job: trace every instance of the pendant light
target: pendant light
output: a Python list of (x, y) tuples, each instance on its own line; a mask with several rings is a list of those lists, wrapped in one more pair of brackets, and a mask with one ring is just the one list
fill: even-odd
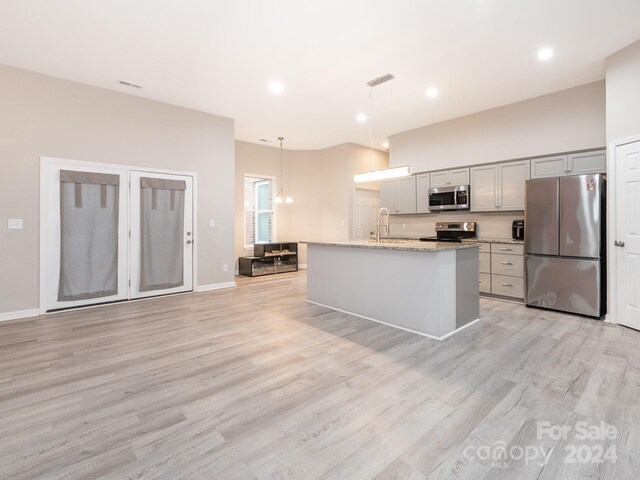
[(289, 204), (293, 203), (293, 198), (288, 194), (283, 201), (283, 193), (282, 195), (283, 189), (282, 187), (283, 183), (283, 143), (284, 137), (277, 137), (280, 142), (280, 165), (281, 169), (280, 182), (280, 187), (279, 192), (273, 201), (277, 204), (283, 204), (281, 203)]
[(411, 167), (407, 166), (395, 167), (382, 170), (372, 171), (373, 155), (373, 139), (372, 132), (373, 110), (373, 88), (376, 86), (391, 80), (395, 77), (391, 74), (387, 74), (369, 81), (367, 84), (370, 88), (369, 134), (370, 142), (370, 152), (369, 171), (364, 173), (354, 174), (354, 182), (357, 183), (367, 182), (385, 179), (398, 178), (411, 175)]

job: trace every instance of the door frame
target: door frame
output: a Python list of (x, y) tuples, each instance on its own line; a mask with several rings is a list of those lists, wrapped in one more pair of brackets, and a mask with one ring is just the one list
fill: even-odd
[[(40, 196), (39, 207), (40, 211), (39, 228), (39, 315), (48, 314), (45, 307), (46, 301), (45, 294), (47, 286), (46, 280), (47, 239), (49, 231), (47, 193), (50, 188), (48, 174), (49, 166), (59, 166), (63, 168), (110, 168), (127, 171), (127, 180), (130, 181), (131, 171), (145, 171), (151, 173), (191, 176), (193, 180), (192, 184), (193, 192), (193, 263), (193, 292), (197, 291), (198, 283), (197, 265), (198, 253), (197, 202), (198, 196), (197, 183), (197, 173), (145, 167), (113, 163), (95, 162), (44, 156), (40, 156)], [(127, 265), (130, 272), (130, 251), (127, 247)], [(127, 226), (129, 229), (129, 214), (127, 209)], [(87, 308), (93, 305), (76, 307), (79, 308)], [(127, 297), (131, 291), (127, 288)], [(131, 301), (134, 299), (128, 298), (125, 301)], [(126, 185), (127, 191), (130, 185)]]
[[(129, 271), (128, 300), (136, 300), (158, 296), (180, 293), (187, 293), (195, 291), (192, 272), (191, 288), (185, 290), (185, 285), (166, 289), (141, 292), (138, 285), (141, 277), (140, 269), (141, 251), (141, 228), (138, 222), (137, 232), (134, 226), (135, 222), (141, 220), (140, 209), (142, 197), (142, 190), (139, 183), (140, 177), (147, 175), (157, 178), (168, 178), (174, 180), (183, 179), (187, 184), (186, 192), (191, 194), (191, 205), (185, 197), (185, 210), (183, 214), (186, 224), (187, 212), (191, 215), (191, 252), (191, 273), (194, 267), (195, 237), (193, 233), (194, 218), (193, 213), (193, 177), (189, 175), (181, 175), (153, 172), (146, 170), (129, 170), (129, 215), (128, 222), (129, 238), (128, 247)], [(132, 174), (136, 174), (138, 185), (136, 195), (133, 189)], [(183, 266), (186, 272), (186, 259), (183, 254)], [(187, 238), (183, 233), (183, 245)], [(136, 259), (134, 252), (138, 254)]]
[(381, 189), (371, 186), (362, 186), (354, 184), (352, 189), (352, 193), (350, 197), (349, 212), (349, 233), (348, 238), (352, 240), (355, 238), (354, 232), (355, 224), (355, 206), (356, 190), (365, 190), (378, 192), (379, 196), (381, 196)]
[(617, 230), (617, 192), (615, 188), (611, 188), (612, 185), (616, 185), (618, 173), (616, 167), (616, 150), (619, 146), (640, 141), (640, 134), (630, 136), (611, 141), (607, 145), (606, 169), (608, 186), (607, 189), (607, 237), (606, 241), (607, 251), (607, 313), (604, 320), (609, 323), (618, 324), (617, 317), (618, 310), (617, 299), (617, 261), (616, 248), (614, 244)]

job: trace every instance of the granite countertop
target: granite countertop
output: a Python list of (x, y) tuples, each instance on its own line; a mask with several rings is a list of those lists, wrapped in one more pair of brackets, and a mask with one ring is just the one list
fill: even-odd
[(310, 245), (329, 246), (391, 250), (426, 252), (436, 252), (472, 248), (477, 247), (477, 243), (424, 242), (413, 239), (386, 239), (377, 244), (375, 241), (353, 240), (325, 241), (301, 241), (300, 243)]
[[(510, 238), (473, 238), (471, 239), (464, 239), (463, 242), (468, 243), (486, 243), (509, 244), (524, 244), (524, 241), (520, 240), (514, 240)], [(413, 240), (418, 241), (420, 237), (414, 236), (395, 236), (389, 238), (392, 240)], [(424, 235), (421, 237), (428, 236), (436, 236), (435, 235)]]
[(525, 241), (521, 240), (514, 240), (510, 238), (477, 238), (475, 239), (469, 239), (463, 240), (463, 242), (476, 243), (487, 243), (508, 244), (516, 244), (523, 245)]

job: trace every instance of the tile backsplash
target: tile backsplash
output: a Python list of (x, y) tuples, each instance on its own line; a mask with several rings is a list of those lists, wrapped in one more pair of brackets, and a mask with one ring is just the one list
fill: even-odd
[(524, 211), (513, 211), (511, 212), (447, 212), (428, 214), (404, 215), (391, 215), (390, 220), (390, 236), (435, 236), (435, 222), (455, 222), (472, 221), (477, 223), (478, 238), (511, 238), (511, 228), (513, 220), (524, 218)]

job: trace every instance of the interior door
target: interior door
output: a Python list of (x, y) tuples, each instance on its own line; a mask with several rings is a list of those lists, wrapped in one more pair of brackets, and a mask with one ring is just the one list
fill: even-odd
[(617, 275), (616, 279), (617, 289), (616, 296), (618, 323), (640, 330), (640, 211), (638, 207), (640, 203), (640, 141), (629, 144), (618, 146), (615, 153), (616, 171), (616, 230), (615, 234)]
[(41, 309), (47, 311), (123, 300), (127, 300), (128, 262), (127, 256), (128, 198), (128, 175), (125, 169), (87, 166), (83, 164), (45, 159), (42, 165), (44, 182), (42, 193), (47, 199), (42, 222), (43, 266), (41, 288)]
[(131, 258), (130, 281), (130, 298), (138, 298), (190, 291), (193, 289), (193, 243), (195, 239), (193, 233), (193, 180), (191, 176), (130, 171), (130, 189), (131, 195), (130, 210), (130, 229), (131, 235), (130, 246)]
[(370, 232), (375, 231), (376, 227), (376, 223), (377, 213), (380, 207), (380, 192), (375, 190), (356, 188), (354, 192), (353, 238), (357, 240), (370, 240)]

